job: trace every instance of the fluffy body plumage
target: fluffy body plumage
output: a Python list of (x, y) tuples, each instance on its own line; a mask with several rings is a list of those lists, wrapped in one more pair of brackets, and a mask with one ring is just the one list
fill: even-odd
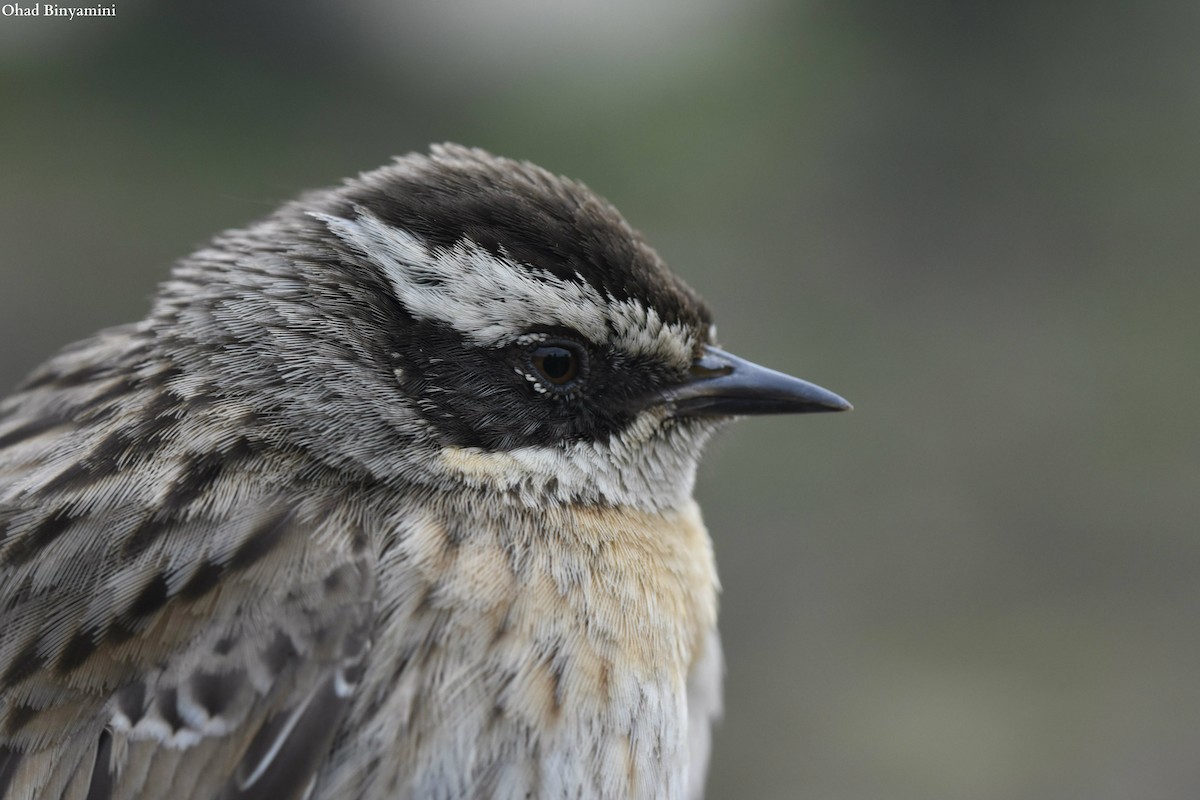
[[(535, 167), (445, 145), (300, 199), (255, 226), (227, 233), (177, 265), (145, 322), (105, 332), (56, 356), (0, 406), (0, 799), (137, 798), (684, 798), (702, 794), (710, 722), (719, 710), (720, 655), (716, 635), (716, 578), (710, 543), (690, 494), (700, 449), (721, 418), (676, 416), (657, 393), (682, 381), (713, 335), (708, 311), (611, 207), (580, 186)], [(564, 346), (586, 372), (582, 387), (560, 387), (537, 370), (530, 348)]]

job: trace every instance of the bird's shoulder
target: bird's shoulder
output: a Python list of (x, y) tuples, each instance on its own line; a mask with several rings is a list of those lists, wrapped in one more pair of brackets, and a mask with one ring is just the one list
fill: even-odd
[(264, 444), (244, 434), (254, 426), (214, 424), (246, 410), (210, 399), (148, 356), (146, 342), (133, 327), (110, 332), (68, 350), (37, 372), (0, 409), (0, 797), (183, 797), (183, 787), (209, 786), (206, 796), (287, 798), (303, 793), (334, 733), (367, 651), (374, 582), (364, 529), (368, 522), (353, 493), (325, 491), (318, 470), (291, 453), (263, 453)]

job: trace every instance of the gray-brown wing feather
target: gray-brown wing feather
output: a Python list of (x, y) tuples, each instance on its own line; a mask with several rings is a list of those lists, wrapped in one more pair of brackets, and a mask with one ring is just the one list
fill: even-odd
[(367, 651), (373, 588), (359, 513), (336, 494), (327, 494), (317, 471), (240, 434), (235, 403), (215, 403), (175, 385), (169, 368), (137, 368), (137, 330), (123, 329), (92, 341), (33, 377), (25, 392), (0, 405), (0, 799), (302, 798), (334, 735)]
[[(367, 647), (367, 604), (358, 591), (371, 582), (359, 564), (348, 562), (314, 586), (292, 586), (297, 598), (276, 597), (271, 605), (216, 602), (216, 594), (191, 600), (170, 598), (144, 633), (118, 644), (102, 640), (89, 658), (67, 672), (50, 663), (30, 672), (7, 665), (14, 682), (5, 684), (0, 771), (9, 784), (5, 798), (35, 797), (126, 798), (301, 798), (340, 722)], [(218, 593), (224, 601), (243, 588), (229, 583)], [(208, 603), (223, 615), (193, 618)], [(331, 597), (330, 582), (344, 585), (343, 597)], [(185, 636), (156, 635), (173, 629), (186, 632)]]

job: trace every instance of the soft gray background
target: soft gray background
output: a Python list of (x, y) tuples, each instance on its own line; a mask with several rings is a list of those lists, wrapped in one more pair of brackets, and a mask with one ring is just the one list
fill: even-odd
[(1200, 332), (1200, 12), (1194, 3), (712, 0), (252, 2), (159, 3), (117, 0), (117, 19), (0, 19), (0, 384), (8, 386), (55, 349), (102, 326), (138, 319), (169, 264), (220, 229), (253, 220), (286, 198), (442, 139), (478, 145), (580, 178), (616, 203), (718, 310), (722, 339), (733, 351), (826, 384), (858, 405), (852, 415), (746, 421), (722, 439), (707, 461), (699, 488), (719, 555), (728, 664), (728, 715), (715, 743), (712, 798), (942, 799), (1179, 798), (1200, 794), (1200, 741), (1198, 339)]

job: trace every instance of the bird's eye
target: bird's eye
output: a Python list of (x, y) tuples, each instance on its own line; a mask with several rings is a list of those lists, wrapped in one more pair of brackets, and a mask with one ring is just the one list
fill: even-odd
[(581, 369), (583, 357), (578, 348), (565, 344), (542, 344), (534, 349), (531, 354), (531, 364), (543, 380), (556, 387), (565, 387), (577, 379)]

